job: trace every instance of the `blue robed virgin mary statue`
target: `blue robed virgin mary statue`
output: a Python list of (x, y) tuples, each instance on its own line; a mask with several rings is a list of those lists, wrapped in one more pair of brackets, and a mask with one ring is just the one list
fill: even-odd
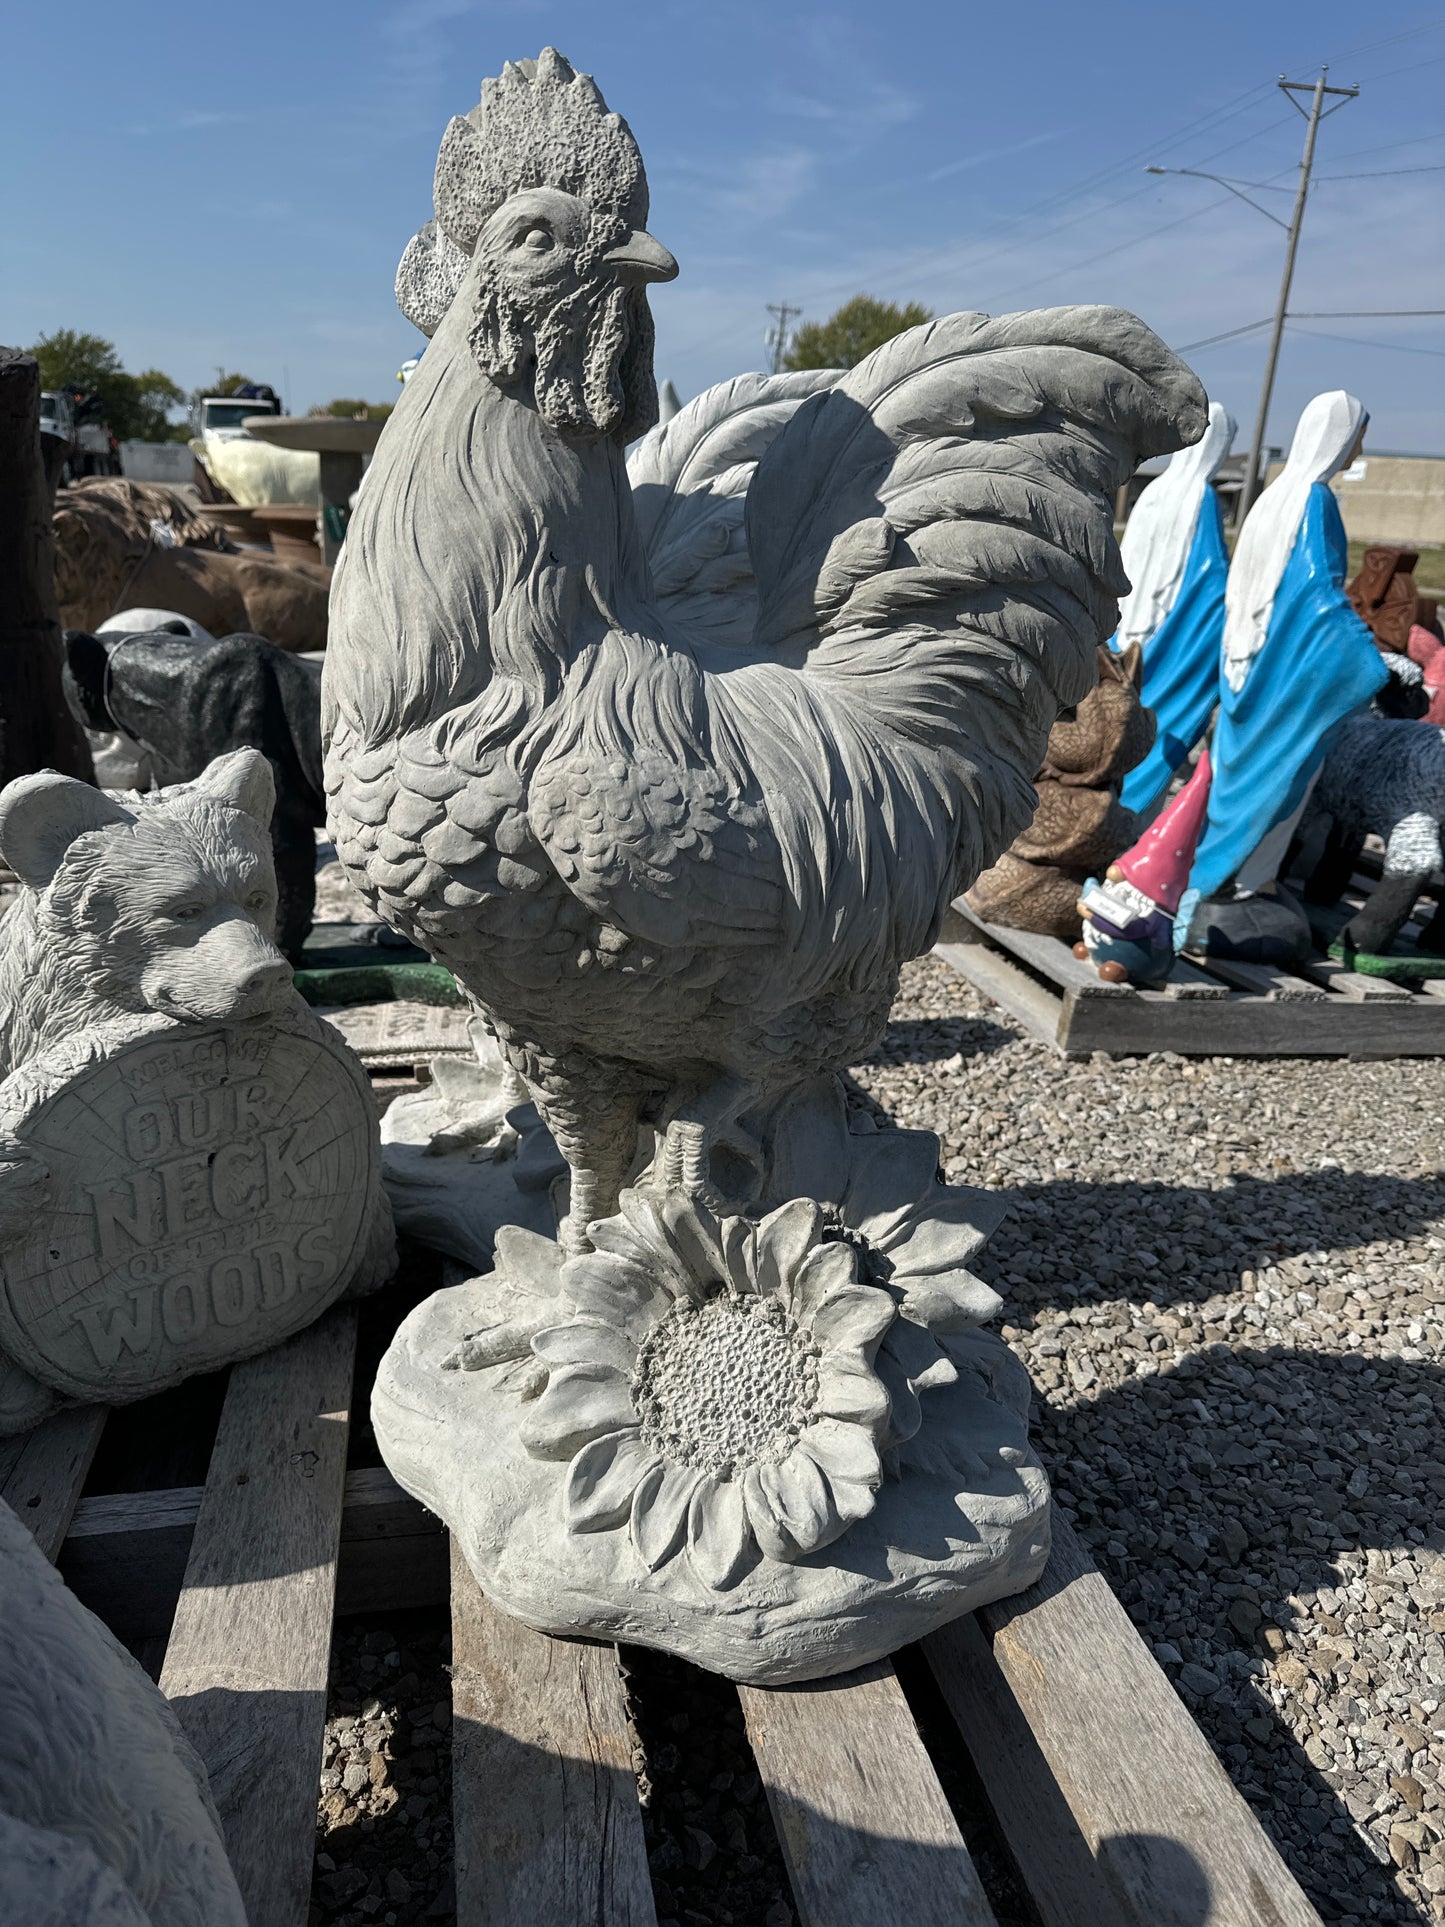
[(1132, 590), (1120, 605), (1119, 624), (1110, 646), (1119, 652), (1138, 642), (1142, 656), (1141, 701), (1156, 715), (1157, 731), (1152, 750), (1125, 778), (1120, 799), (1125, 808), (1147, 814), (1204, 734), (1218, 697), (1219, 661), (1225, 616), (1225, 586), (1229, 565), (1219, 499), (1211, 481), (1228, 454), (1236, 431), (1235, 421), (1219, 403), (1211, 403), (1207, 430), (1200, 441), (1174, 455), (1162, 475), (1143, 492), (1124, 530), (1120, 549)]
[(1315, 396), (1300, 417), (1284, 470), (1253, 506), (1239, 537), (1228, 579), (1217, 727), (1211, 753), (1214, 770), (1206, 825), (1189, 882), (1206, 900), (1232, 880), (1237, 899), (1272, 890), (1295, 826), (1333, 736), (1348, 714), (1366, 704), (1388, 679), (1388, 670), (1369, 630), (1351, 607), (1342, 590), (1347, 568), (1346, 536), (1337, 503), (1326, 483), (1357, 454), (1368, 418), (1363, 404), (1343, 390)]

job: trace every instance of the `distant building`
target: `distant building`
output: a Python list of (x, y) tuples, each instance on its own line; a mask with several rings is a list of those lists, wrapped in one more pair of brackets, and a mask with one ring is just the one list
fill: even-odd
[[(1367, 447), (1365, 454), (1351, 467), (1341, 472), (1329, 483), (1337, 498), (1350, 540), (1424, 548), (1445, 547), (1445, 457), (1376, 452)], [(1273, 480), (1281, 465), (1272, 462), (1268, 479)]]

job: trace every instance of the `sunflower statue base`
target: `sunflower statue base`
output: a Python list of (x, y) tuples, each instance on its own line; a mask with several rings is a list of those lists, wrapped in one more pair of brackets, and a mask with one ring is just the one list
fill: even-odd
[(768, 1123), (763, 1190), (744, 1213), (715, 1212), (643, 1175), (616, 1217), (592, 1225), (593, 1252), (567, 1259), (554, 1240), (515, 1222), (496, 1231), (494, 1268), (423, 1302), (399, 1329), (376, 1378), (371, 1412), (384, 1459), (402, 1485), (449, 1524), (482, 1588), (503, 1609), (542, 1632), (650, 1644), (742, 1682), (771, 1685), (832, 1675), (870, 1661), (1038, 1578), (1048, 1557), (1048, 1483), (1027, 1441), (1028, 1375), (1003, 1342), (979, 1328), (1001, 1302), (967, 1267), (1006, 1208), (996, 1197), (939, 1182), (937, 1140), (850, 1117), (837, 1079), (820, 1078)]

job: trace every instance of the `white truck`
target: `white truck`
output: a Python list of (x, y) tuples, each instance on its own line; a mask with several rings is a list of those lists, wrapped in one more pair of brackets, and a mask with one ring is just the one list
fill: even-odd
[(274, 397), (207, 396), (200, 399), (198, 414), (198, 433), (202, 440), (227, 440), (245, 438), (247, 432), (243, 425), (247, 418), (262, 415), (281, 415), (281, 403)]

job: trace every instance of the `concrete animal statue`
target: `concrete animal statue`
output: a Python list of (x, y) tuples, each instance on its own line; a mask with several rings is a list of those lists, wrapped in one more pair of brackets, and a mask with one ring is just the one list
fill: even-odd
[(250, 631), (268, 637), (276, 647), (300, 652), (325, 648), (328, 572), (322, 564), (292, 563), (261, 552), (239, 550), (183, 497), (171, 489), (117, 478), (90, 478), (60, 493), (54, 511), (56, 589), (62, 624), (92, 632), (116, 610), (128, 605), (148, 605), (178, 611), (217, 635)]
[(184, 1736), (170, 1704), (109, 1630), (72, 1595), (9, 1505), (0, 1505), (0, 1712), (0, 1912), (21, 1927), (247, 1927), (244, 1906), (229, 1863), (203, 1764)]
[(1080, 890), (1090, 876), (1103, 872), (1138, 835), (1139, 818), (1120, 803), (1120, 784), (1148, 752), (1156, 734), (1153, 715), (1140, 701), (1141, 654), (1136, 644), (1119, 654), (1100, 646), (1098, 685), (1052, 726), (1044, 764), (1035, 778), (1038, 801), (1032, 823), (966, 893), (966, 902), (983, 920), (1073, 941), (1081, 935)]
[(79, 1030), (148, 1013), (200, 1023), (255, 1017), (278, 1009), (292, 997), (290, 968), (272, 938), (276, 896), (267, 832), (275, 790), (270, 769), (260, 752), (246, 750), (218, 760), (194, 784), (145, 796), (111, 794), (47, 771), (19, 780), (0, 794), (0, 856), (28, 887), (0, 924), (0, 1075)]
[[(1348, 883), (1366, 835), (1378, 835), (1386, 844), (1383, 876), (1362, 909), (1346, 924), (1342, 938), (1347, 952), (1387, 953), (1433, 873), (1442, 868), (1442, 825), (1445, 821), (1445, 729), (1426, 722), (1363, 715), (1349, 718), (1332, 743), (1311, 800), (1312, 810), (1326, 820), (1323, 853), (1305, 887), (1306, 900), (1320, 904), (1335, 903)], [(1418, 940), (1421, 949), (1445, 955), (1445, 905), (1439, 905)]]
[(366, 1290), (387, 1273), (394, 1240), (380, 1181), (380, 1145), (368, 1078), (348, 1048), (301, 1002), (273, 936), (277, 896), (268, 829), (275, 790), (270, 766), (258, 749), (217, 758), (194, 782), (145, 794), (104, 791), (49, 771), (22, 778), (0, 790), (0, 855), (25, 886), (0, 923), (0, 1435), (26, 1429), (66, 1400), (123, 1403), (276, 1344), (319, 1316), (345, 1289)]
[(66, 632), (66, 690), (73, 709), (88, 730), (117, 731), (141, 752), (156, 782), (170, 786), (197, 780), (215, 759), (247, 746), (261, 751), (271, 767), (276, 797), (270, 833), (278, 891), (276, 934), (280, 947), (295, 963), (310, 928), (315, 899), (315, 831), (325, 820), (320, 741), (320, 662), (277, 649), (260, 635), (240, 634), (199, 641), (155, 627), (146, 632), (88, 634), (79, 630)]
[(335, 576), (322, 700), (330, 823), (341, 860), (379, 914), (446, 964), (489, 1017), (571, 1168), (567, 1248), (586, 1250), (590, 1223), (615, 1211), (644, 1116), (662, 1127), (661, 1182), (698, 1199), (757, 1182), (758, 1114), (793, 1086), (866, 1053), (881, 1032), (903, 962), (930, 947), (949, 903), (1027, 825), (1050, 727), (1091, 689), (1125, 583), (1112, 533), (1112, 496), (1140, 459), (1194, 440), (1207, 419), (1199, 382), (1138, 319), (1109, 307), (939, 319), (892, 340), (847, 374), (741, 378), (688, 404), (625, 466), (624, 447), (657, 419), (647, 284), (673, 279), (678, 264), (647, 230), (647, 182), (632, 134), (587, 78), (551, 49), (485, 83), (481, 104), (445, 130), (435, 174), (435, 214), (405, 253), (396, 282), (402, 310), (433, 339), (380, 438)]

